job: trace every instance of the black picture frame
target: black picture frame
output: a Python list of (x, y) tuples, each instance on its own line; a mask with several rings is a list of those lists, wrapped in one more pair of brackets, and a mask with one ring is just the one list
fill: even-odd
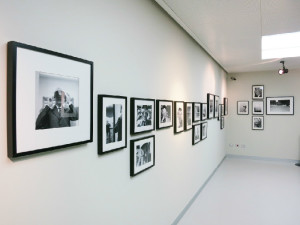
[(224, 116), (221, 116), (220, 119), (220, 128), (221, 130), (224, 129), (225, 121)]
[(214, 118), (217, 118), (218, 116), (218, 109), (219, 111), (218, 106), (220, 102), (220, 97), (218, 95), (214, 95)]
[(252, 130), (264, 130), (264, 116), (252, 116)]
[(156, 129), (161, 129), (168, 128), (173, 126), (173, 101), (169, 100), (156, 100), (156, 113), (157, 111), (156, 118)]
[(195, 124), (194, 126), (193, 124), (192, 137), (192, 145), (194, 145), (200, 142), (201, 140), (201, 130), (200, 132), (201, 128), (201, 124)]
[(263, 115), (264, 113), (264, 101), (258, 100), (253, 100), (252, 103), (252, 114), (255, 115)]
[(219, 108), (218, 118), (217, 118), (219, 122), (221, 115), (222, 117), (222, 108), (224, 107), (221, 107), (225, 105), (223, 104), (219, 104), (218, 108)]
[(149, 169), (155, 165), (155, 137), (156, 136), (153, 135), (149, 136), (133, 140), (130, 141), (130, 176), (135, 176)]
[(252, 85), (252, 99), (255, 100), (263, 100), (264, 98), (264, 85)]
[(237, 101), (237, 114), (240, 115), (249, 115), (249, 101)]
[(191, 102), (184, 102), (184, 107), (185, 111), (184, 118), (184, 128), (186, 131), (192, 129), (193, 123), (193, 119), (192, 121), (193, 115), (193, 103)]
[[(15, 158), (35, 154), (73, 146), (88, 143), (93, 141), (93, 62), (53, 51), (13, 41), (7, 43), (7, 126), (8, 158)], [(78, 101), (81, 99), (86, 99), (83, 101)]]
[(201, 103), (201, 121), (203, 121), (207, 120), (207, 114), (208, 112), (207, 107), (207, 103)]
[(156, 114), (155, 107), (155, 99), (141, 98), (137, 98), (133, 97), (131, 98), (130, 99), (130, 132), (132, 135), (137, 134), (148, 132), (155, 130), (155, 112)]
[(207, 115), (207, 119), (212, 119), (214, 116), (214, 95), (209, 93), (207, 95), (207, 111), (208, 109)]
[(185, 111), (184, 102), (182, 101), (174, 101), (174, 133), (180, 133), (184, 131), (184, 119)]
[(109, 95), (98, 95), (98, 153), (99, 155), (103, 154), (122, 149), (127, 147), (127, 97), (123, 96)]
[(207, 122), (203, 122), (202, 124), (201, 122), (201, 141), (207, 138), (207, 134), (208, 124)]
[(226, 97), (223, 98), (224, 110), (224, 115), (228, 115), (228, 98)]
[(202, 113), (201, 108), (201, 103), (199, 102), (193, 102), (193, 122), (197, 122), (201, 120), (201, 111)]
[(266, 114), (269, 115), (294, 115), (294, 96), (286, 96), (282, 97), (266, 97)]

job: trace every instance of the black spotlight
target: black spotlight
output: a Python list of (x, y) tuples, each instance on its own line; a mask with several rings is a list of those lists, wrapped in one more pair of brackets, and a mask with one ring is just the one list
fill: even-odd
[(280, 61), (280, 63), (282, 63), (283, 68), (278, 70), (279, 75), (282, 75), (288, 73), (288, 69), (286, 69), (284, 65), (284, 61)]

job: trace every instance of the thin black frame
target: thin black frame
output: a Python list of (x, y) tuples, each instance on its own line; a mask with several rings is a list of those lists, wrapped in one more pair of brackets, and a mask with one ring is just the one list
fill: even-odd
[[(144, 137), (137, 139), (131, 140), (130, 143), (130, 176), (135, 176), (155, 166), (155, 135), (149, 135), (151, 136)], [(153, 165), (150, 166), (144, 169), (139, 172), (135, 173), (134, 171), (135, 167), (134, 160), (135, 162), (134, 158), (137, 156), (133, 153), (135, 153), (134, 144), (135, 142), (147, 139), (151, 139), (149, 138), (153, 138)]]
[[(156, 113), (155, 108), (155, 99), (141, 98), (137, 98), (133, 97), (131, 98), (130, 99), (130, 131), (131, 135), (139, 134), (152, 131), (155, 130), (155, 121), (156, 123), (155, 116)], [(151, 128), (146, 130), (140, 131), (135, 131), (135, 124), (136, 120), (135, 113), (135, 101), (147, 101), (152, 102), (153, 106), (153, 112), (152, 110), (153, 119), (152, 123)]]
[(220, 104), (221, 106), (221, 116), (224, 116), (225, 114), (225, 108), (224, 104)]
[[(202, 124), (195, 124), (194, 126), (193, 124), (192, 133), (192, 145), (195, 145), (201, 141), (201, 128), (202, 128), (201, 125)], [(199, 141), (195, 142), (195, 137), (194, 139), (195, 131), (195, 127), (197, 126), (201, 127), (199, 129), (199, 133), (200, 137), (199, 136)]]
[[(159, 99), (157, 100), (156, 101), (156, 129), (160, 129), (169, 128), (173, 126), (173, 101), (169, 100), (163, 100)], [(171, 103), (171, 111), (170, 115), (172, 116), (171, 121), (171, 125), (160, 127), (160, 117), (159, 113), (160, 105), (161, 102), (166, 102)]]
[[(202, 107), (200, 102), (193, 102), (193, 120), (192, 118), (193, 122), (197, 122), (201, 120), (202, 114)], [(199, 105), (200, 115), (200, 116), (199, 120), (195, 119), (195, 108), (196, 104)]]
[[(218, 107), (216, 106), (218, 106), (220, 101), (220, 97), (218, 95), (214, 95), (214, 118), (217, 118), (218, 116)], [(216, 101), (218, 98), (218, 104)]]
[[(207, 103), (201, 103), (201, 121), (206, 121), (207, 120), (207, 115), (208, 111), (207, 108)], [(203, 119), (203, 114), (204, 110), (203, 109), (203, 105), (206, 105), (206, 117), (204, 118)]]
[(221, 115), (222, 117), (222, 105), (224, 104), (219, 104), (218, 108), (219, 108), (218, 118), (217, 118), (219, 122)]
[(224, 110), (224, 115), (228, 115), (228, 98), (226, 97), (223, 98)]
[[(185, 108), (184, 101), (174, 101), (174, 133), (178, 134), (179, 133), (183, 132), (184, 130), (184, 123), (185, 117), (184, 119), (185, 112)], [(182, 130), (178, 131), (177, 130), (177, 115), (176, 108), (178, 103), (181, 103), (183, 106), (183, 116), (182, 114), (183, 118), (181, 119), (183, 119)]]
[[(255, 100), (263, 100), (264, 98), (264, 85), (252, 85), (252, 99)], [(254, 88), (256, 87), (262, 87), (262, 96), (260, 97), (255, 97), (254, 94), (255, 96), (254, 92), (255, 94)]]
[[(201, 141), (206, 139), (207, 137), (208, 123), (206, 122), (202, 123), (201, 122), (201, 127), (200, 132), (201, 130), (200, 134), (200, 137)], [(203, 125), (206, 124), (207, 127), (206, 132), (206, 137), (204, 138), (202, 138), (203, 134), (202, 136), (203, 129)]]
[[(207, 119), (211, 119), (214, 118), (214, 95), (209, 93), (207, 93)], [(210, 99), (212, 96), (212, 108), (213, 106), (212, 110), (212, 114), (210, 116)]]
[[(77, 145), (88, 143), (93, 141), (93, 62), (83, 59), (49, 50), (13, 41), (7, 42), (7, 154), (9, 158), (15, 158), (45, 152), (52, 151), (58, 149), (65, 148)], [(64, 59), (86, 64), (90, 67), (89, 72), (89, 88), (88, 92), (90, 101), (90, 111), (88, 120), (90, 121), (89, 130), (89, 138), (84, 138), (81, 140), (75, 142), (63, 144), (59, 144), (55, 146), (40, 148), (22, 152), (18, 152), (17, 133), (17, 123), (16, 119), (17, 115), (17, 91), (18, 87), (17, 80), (18, 75), (17, 72), (17, 67), (19, 62), (17, 53), (19, 49), (23, 49), (28, 50), (35, 53), (44, 54), (47, 56), (55, 57), (55, 59)]]
[[(192, 129), (193, 123), (193, 114), (194, 116), (193, 103), (191, 102), (184, 102), (184, 111), (185, 109), (184, 118), (184, 130), (187, 131), (191, 129)], [(187, 107), (189, 103), (191, 106), (191, 111), (192, 109), (191, 115), (192, 113), (191, 118), (191, 125), (188, 126), (187, 121), (188, 117), (187, 116)]]
[[(249, 115), (249, 101), (237, 101), (237, 115), (245, 115)], [(239, 111), (239, 103), (242, 102), (247, 103), (247, 113), (243, 113), (241, 114)]]
[[(127, 147), (127, 98), (126, 96), (106, 95), (98, 95), (98, 139), (98, 154), (100, 155), (108, 153), (114, 151), (122, 149)], [(125, 135), (123, 136), (126, 144), (121, 147), (116, 148), (108, 150), (109, 151), (103, 151), (105, 142), (103, 136), (103, 128), (104, 124), (103, 117), (104, 113), (103, 112), (103, 99), (105, 98), (110, 98), (119, 99), (123, 99), (125, 104), (124, 110), (125, 114), (126, 115), (122, 116), (122, 121), (124, 117), (125, 119)]]
[(221, 116), (220, 119), (220, 128), (221, 130), (224, 129), (225, 121), (224, 116)]
[[(252, 103), (252, 114), (255, 115), (264, 115), (264, 101), (262, 100), (253, 100)], [(260, 113), (254, 112), (254, 108), (255, 110), (254, 105), (255, 102), (259, 102), (262, 103), (262, 112)]]
[[(294, 115), (294, 96), (281, 96), (279, 97), (266, 97), (266, 115)], [(275, 113), (268, 113), (268, 105), (269, 99), (277, 99), (280, 98), (291, 98), (292, 102), (292, 113), (279, 113), (273, 114)]]
[[(264, 130), (264, 116), (252, 116), (252, 130)], [(260, 129), (255, 129), (254, 126), (254, 117), (258, 117), (262, 118), (262, 128)]]

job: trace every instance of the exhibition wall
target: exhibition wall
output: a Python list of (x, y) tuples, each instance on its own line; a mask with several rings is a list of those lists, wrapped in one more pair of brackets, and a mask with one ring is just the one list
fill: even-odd
[[(192, 129), (175, 135), (172, 127), (137, 135), (130, 135), (128, 126), (128, 147), (123, 149), (99, 156), (97, 146), (97, 114), (97, 94), (121, 95), (128, 97), (128, 109), (130, 97), (147, 98), (194, 102), (206, 102), (207, 93), (219, 95), (221, 100), (227, 96), (227, 83), (225, 71), (178, 25), (153, 1), (142, 0), (115, 0), (37, 1), (12, 1), (0, 1), (0, 101), (2, 106), (0, 110), (0, 200), (1, 224), (12, 225), (24, 224), (37, 225), (70, 224), (75, 225), (90, 224), (124, 224), (163, 225), (172, 223), (219, 164), (225, 156), (225, 144), (227, 118), (225, 116), (225, 129), (220, 130), (220, 122), (216, 119), (209, 119), (207, 138), (196, 145), (192, 146)], [(94, 61), (93, 142), (76, 146), (14, 159), (7, 158), (7, 127), (6, 123), (7, 85), (7, 44), (11, 40), (43, 48), (92, 61)], [(130, 177), (130, 155), (129, 140), (155, 135), (156, 148), (155, 166), (134, 177)], [(128, 124), (131, 116), (128, 110)], [(230, 105), (234, 100), (229, 98)]]
[[(228, 79), (227, 83), (229, 102), (229, 115), (226, 120), (228, 124), (227, 128), (226, 149), (228, 154), (259, 157), (275, 159), (296, 160), (300, 160), (300, 135), (299, 137), (300, 128), (299, 124), (300, 118), (299, 112), (300, 108), (300, 91), (299, 87), (300, 79), (299, 75), (300, 70), (290, 70), (288, 73), (280, 76), (276, 70), (267, 72), (260, 72), (229, 74), (228, 77), (233, 77), (237, 80)], [(264, 85), (264, 115), (264, 130), (252, 130), (252, 85)], [(266, 115), (266, 97), (279, 97), (281, 96), (294, 96), (294, 115)], [(249, 101), (249, 115), (237, 115), (237, 101)], [(288, 63), (285, 64), (288, 68)]]

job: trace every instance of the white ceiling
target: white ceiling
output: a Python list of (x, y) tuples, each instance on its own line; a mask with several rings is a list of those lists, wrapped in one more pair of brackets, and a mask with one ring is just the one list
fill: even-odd
[[(272, 70), (277, 71), (282, 65), (278, 62), (283, 59), (261, 60), (261, 36), (283, 33), (300, 31), (300, 0), (155, 0), (166, 12), (190, 34), (228, 73), (260, 71)], [(286, 67), (290, 70), (300, 68), (300, 57), (284, 59)]]

